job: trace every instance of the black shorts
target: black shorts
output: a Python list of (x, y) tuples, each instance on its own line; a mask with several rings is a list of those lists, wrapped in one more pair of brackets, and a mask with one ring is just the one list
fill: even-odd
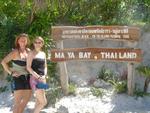
[(13, 77), (13, 81), (12, 86), (13, 90), (26, 90), (31, 89), (30, 84), (30, 75), (28, 74), (26, 75), (21, 75), (18, 77)]

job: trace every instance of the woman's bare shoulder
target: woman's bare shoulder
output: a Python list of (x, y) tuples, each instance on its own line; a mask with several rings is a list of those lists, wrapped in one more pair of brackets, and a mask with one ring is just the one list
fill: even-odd
[(17, 55), (18, 51), (15, 49), (10, 52), (9, 53), (9, 54), (5, 56), (3, 60), (7, 62), (9, 62), (11, 60), (15, 59), (15, 58)]
[(9, 54), (10, 55), (14, 55), (18, 54), (18, 50), (17, 49), (13, 49)]

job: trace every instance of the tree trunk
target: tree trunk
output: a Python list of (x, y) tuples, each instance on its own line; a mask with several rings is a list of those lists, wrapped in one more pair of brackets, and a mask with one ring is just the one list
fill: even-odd
[(145, 81), (144, 90), (144, 92), (147, 92), (148, 87), (150, 80), (150, 78), (148, 76)]

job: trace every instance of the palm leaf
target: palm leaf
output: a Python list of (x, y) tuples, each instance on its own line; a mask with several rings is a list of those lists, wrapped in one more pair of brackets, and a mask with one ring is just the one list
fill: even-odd
[(140, 65), (140, 66), (136, 68), (137, 71), (146, 77), (150, 77), (150, 67), (148, 66)]

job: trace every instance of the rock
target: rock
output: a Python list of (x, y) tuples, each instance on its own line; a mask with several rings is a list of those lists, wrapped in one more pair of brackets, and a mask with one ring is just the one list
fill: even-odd
[(107, 88), (111, 87), (111, 84), (106, 82), (103, 80), (97, 79), (99, 80), (96, 80), (93, 84), (95, 87), (100, 88)]
[(84, 96), (88, 96), (92, 94), (91, 93), (90, 88), (77, 88), (76, 93), (76, 95)]
[(60, 107), (58, 108), (56, 113), (69, 113), (68, 108), (65, 108), (67, 107), (60, 105), (62, 106), (58, 106)]
[(143, 98), (142, 97), (138, 97), (137, 100), (138, 103), (142, 104), (143, 100)]
[(76, 86), (84, 87), (88, 85), (88, 82), (83, 78), (78, 77), (77, 75), (72, 75), (74, 76), (70, 77), (70, 81), (76, 84), (78, 85)]

